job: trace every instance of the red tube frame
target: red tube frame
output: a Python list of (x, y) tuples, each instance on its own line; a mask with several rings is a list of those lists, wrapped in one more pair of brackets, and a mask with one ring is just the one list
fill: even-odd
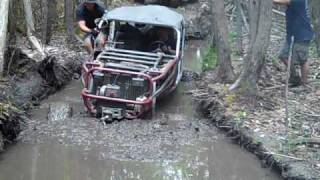
[[(158, 76), (152, 78), (152, 77), (143, 73), (140, 73), (122, 70), (113, 69), (100, 67), (100, 63), (88, 62), (84, 63), (83, 67), (84, 73), (84, 88), (82, 91), (82, 95), (86, 108), (92, 113), (96, 113), (96, 111), (95, 107), (91, 104), (89, 102), (90, 99), (97, 99), (101, 100), (118, 102), (122, 103), (135, 104), (144, 106), (142, 109), (148, 109), (144, 107), (147, 106), (151, 107), (150, 106), (152, 105), (152, 101), (153, 83), (158, 81), (165, 77), (168, 73), (176, 64), (178, 60), (176, 57), (175, 59), (170, 62), (169, 63), (162, 71)], [(107, 72), (134, 75), (142, 76), (146, 78), (150, 83), (149, 84), (149, 89), (148, 91), (151, 95), (145, 100), (141, 102), (141, 101), (128, 100), (124, 99), (114, 98), (89, 94), (88, 91), (88, 83), (89, 77), (92, 73), (95, 70)], [(142, 112), (140, 112), (138, 116), (142, 114)], [(91, 68), (86, 67), (91, 65)], [(171, 88), (174, 89), (174, 87)]]

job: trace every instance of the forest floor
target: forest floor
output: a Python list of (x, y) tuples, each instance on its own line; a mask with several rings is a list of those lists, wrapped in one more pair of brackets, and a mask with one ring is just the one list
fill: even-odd
[[(320, 175), (320, 68), (320, 58), (316, 57), (314, 48), (310, 47), (310, 57), (309, 61), (310, 67), (309, 78), (309, 82), (306, 86), (302, 86), (289, 88), (288, 102), (289, 118), (289, 130), (285, 126), (285, 91), (286, 67), (277, 60), (277, 55), (282, 43), (280, 36), (278, 31), (273, 28), (270, 47), (268, 51), (267, 61), (258, 84), (259, 90), (259, 95), (254, 102), (240, 96), (235, 92), (230, 92), (227, 88), (231, 85), (215, 84), (213, 79), (215, 72), (214, 70), (205, 72), (199, 82), (199, 89), (189, 92), (194, 95), (195, 99), (200, 100), (201, 109), (207, 116), (211, 118), (218, 128), (225, 130), (230, 137), (249, 149), (265, 162), (268, 167), (277, 167), (282, 173), (283, 177), (290, 179), (319, 179)], [(233, 56), (233, 65), (237, 74), (239, 74), (244, 57)]]
[(290, 125), (288, 136), (286, 136), (285, 119), (285, 86), (284, 82), (285, 72), (271, 65), (267, 65), (269, 76), (264, 77), (259, 86), (260, 93), (256, 103), (249, 102), (235, 93), (228, 92), (228, 85), (218, 84), (212, 84), (212, 72), (207, 72), (199, 83), (201, 88), (193, 92), (197, 99), (202, 100), (202, 108), (206, 113), (215, 123), (218, 128), (228, 131), (228, 135), (253, 151), (268, 165), (275, 165), (279, 168), (283, 168), (283, 176), (293, 178), (312, 179), (320, 176), (320, 87), (319, 72), (320, 62), (312, 59), (309, 64), (311, 64), (310, 83), (305, 87), (290, 88), (288, 102)]

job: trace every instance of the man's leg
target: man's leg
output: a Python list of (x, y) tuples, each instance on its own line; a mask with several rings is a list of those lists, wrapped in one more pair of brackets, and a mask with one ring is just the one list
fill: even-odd
[[(295, 50), (293, 50), (292, 58), (291, 60), (290, 71), (289, 84), (290, 82), (291, 86), (295, 86), (300, 85), (301, 81), (299, 75), (296, 71), (295, 64), (294, 62), (296, 58)], [(284, 63), (287, 68), (288, 66), (288, 61), (289, 57), (290, 45), (286, 41), (283, 45), (279, 55), (279, 59)]]
[(91, 41), (92, 38), (92, 35), (87, 35), (84, 40), (84, 46), (86, 50), (88, 53), (89, 54), (93, 54), (94, 50), (93, 49), (92, 39)]
[(304, 43), (305, 42), (301, 43), (297, 43), (297, 47), (296, 45), (295, 49), (300, 66), (301, 80), (301, 84), (304, 85), (306, 84), (308, 79), (309, 63), (307, 62), (309, 54), (308, 52), (309, 50), (309, 43)]
[(302, 85), (306, 85), (308, 80), (309, 66), (308, 62), (306, 62), (302, 65), (301, 66), (301, 81)]

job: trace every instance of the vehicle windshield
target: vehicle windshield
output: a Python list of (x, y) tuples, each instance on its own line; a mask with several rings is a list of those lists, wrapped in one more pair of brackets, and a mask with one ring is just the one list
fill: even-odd
[(116, 48), (120, 49), (131, 50), (156, 53), (161, 52), (167, 54), (174, 55), (176, 52), (177, 38), (177, 34), (174, 28), (166, 27), (138, 23), (119, 22), (115, 21), (113, 30), (114, 29), (112, 41), (114, 42)]

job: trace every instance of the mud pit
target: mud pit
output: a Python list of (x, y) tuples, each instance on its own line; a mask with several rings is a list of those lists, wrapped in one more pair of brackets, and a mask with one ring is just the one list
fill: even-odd
[[(194, 102), (184, 93), (193, 88), (193, 82), (181, 83), (176, 92), (164, 100), (160, 101), (157, 106), (156, 115), (153, 120), (125, 120), (106, 125), (91, 117), (86, 114), (80, 95), (81, 87), (80, 81), (74, 81), (63, 90), (45, 100), (39, 108), (33, 111), (33, 120), (29, 122), (28, 127), (20, 136), (19, 142), (0, 155), (0, 179), (29, 179), (33, 180), (54, 179), (72, 179), (77, 180), (116, 179), (211, 179), (234, 180), (281, 179), (278, 175), (268, 169), (262, 169), (257, 159), (222, 136), (213, 126), (210, 121), (197, 116), (194, 110)], [(195, 49), (199, 42), (192, 42), (185, 56), (187, 69), (199, 70), (195, 65), (199, 59), (195, 57), (197, 49)], [(61, 108), (63, 112), (59, 111), (51, 113)]]

